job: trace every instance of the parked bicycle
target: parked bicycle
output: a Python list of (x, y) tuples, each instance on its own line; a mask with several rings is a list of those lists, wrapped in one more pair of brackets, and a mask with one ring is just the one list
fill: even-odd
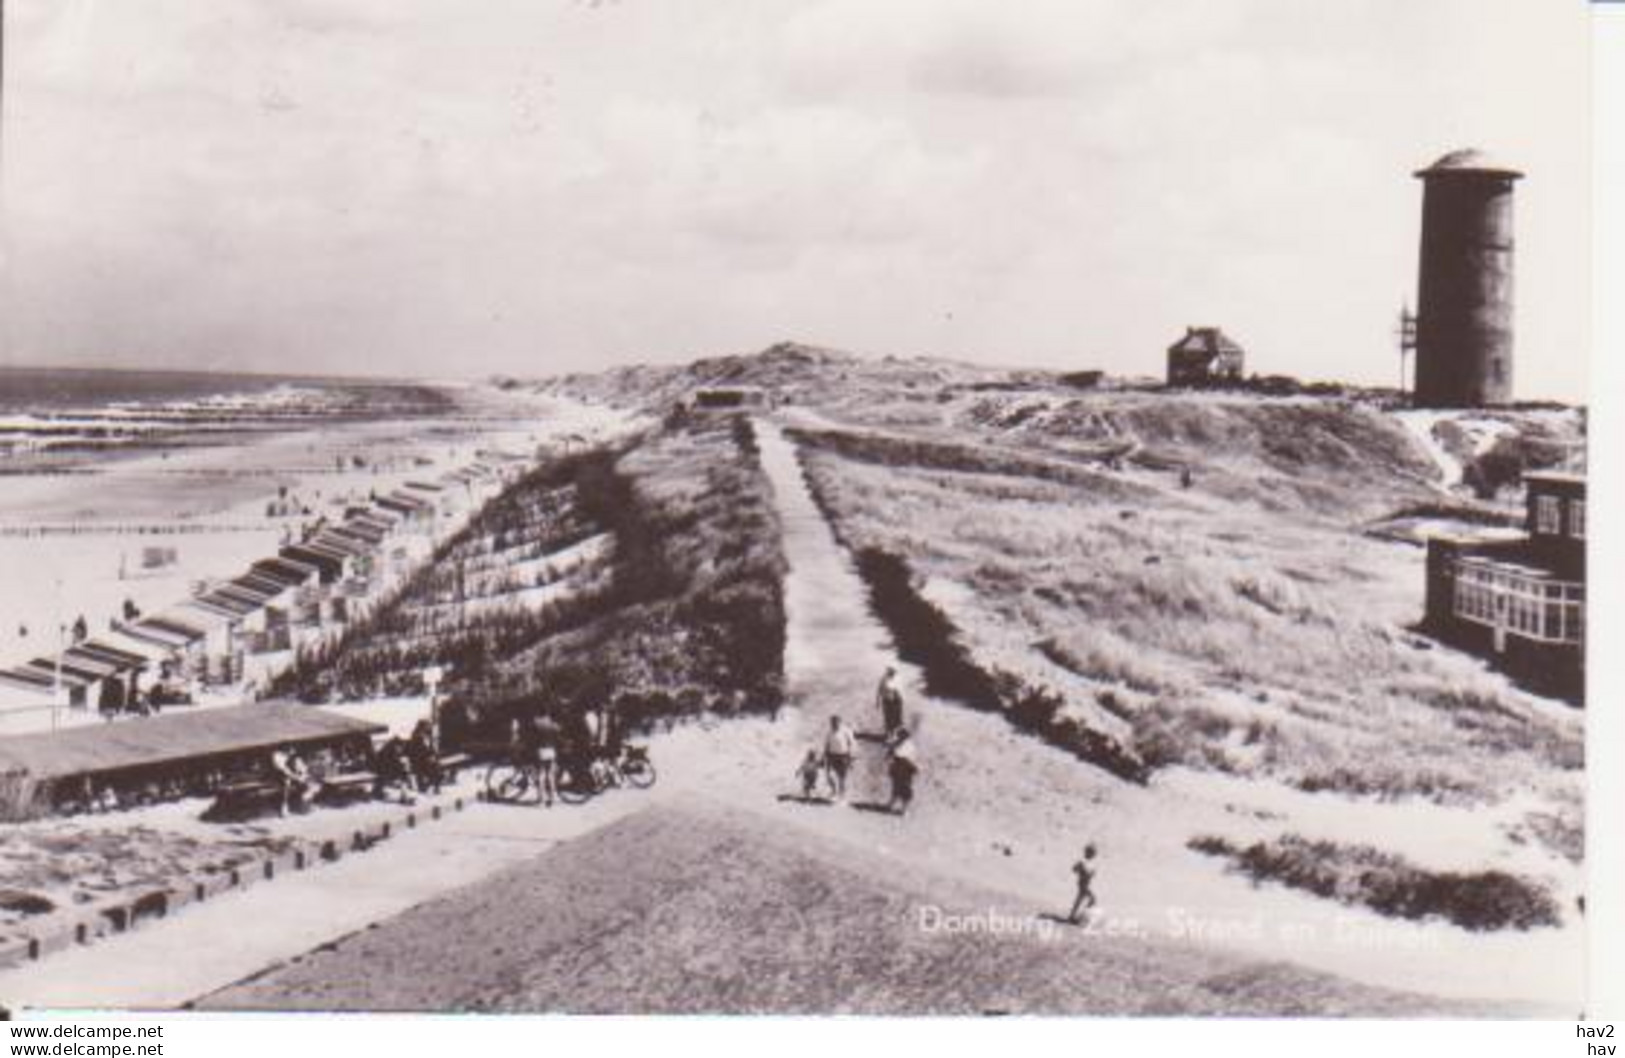
[(492, 764), (488, 767), (483, 780), (483, 795), (485, 800), (496, 803), (518, 804), (527, 803), (539, 803), (541, 799), (541, 787), (536, 765), (520, 765), (509, 761), (500, 761)]
[[(558, 776), (558, 798), (566, 804), (582, 804), (606, 790), (619, 786), (647, 789), (655, 783), (657, 774), (646, 746), (625, 745), (616, 758), (600, 758), (594, 763), (566, 765), (560, 768)], [(541, 789), (537, 767), (501, 761), (489, 765), (484, 778), (484, 795), (486, 800), (497, 803), (517, 804), (540, 803)]]
[(587, 764), (575, 763), (562, 768), (559, 780), (559, 796), (566, 804), (580, 804), (605, 791), (617, 786), (629, 786), (645, 790), (655, 783), (657, 774), (646, 746), (624, 745), (617, 757), (601, 757)]

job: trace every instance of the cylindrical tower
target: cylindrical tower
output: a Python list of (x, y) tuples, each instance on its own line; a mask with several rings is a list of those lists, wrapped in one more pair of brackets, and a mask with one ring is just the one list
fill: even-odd
[(1473, 407), (1510, 402), (1513, 391), (1513, 189), (1522, 173), (1496, 164), (1476, 150), (1452, 151), (1415, 175), (1424, 183), (1417, 315), (1415, 405), (1422, 407)]

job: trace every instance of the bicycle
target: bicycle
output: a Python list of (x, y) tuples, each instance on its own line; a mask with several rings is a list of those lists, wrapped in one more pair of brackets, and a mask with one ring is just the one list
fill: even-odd
[(483, 780), (484, 799), (494, 803), (516, 804), (540, 802), (542, 792), (537, 765), (520, 765), (510, 761), (493, 763), (488, 767)]

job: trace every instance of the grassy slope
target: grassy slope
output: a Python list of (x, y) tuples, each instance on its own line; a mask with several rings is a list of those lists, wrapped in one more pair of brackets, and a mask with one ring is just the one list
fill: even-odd
[[(624, 449), (591, 450), (541, 466), (492, 501), (376, 614), (287, 677), (277, 689), (313, 700), (421, 691), (415, 684), (424, 665), (450, 666), (450, 726), (480, 740), (498, 737), (510, 715), (533, 712), (545, 703), (571, 709), (617, 699), (635, 724), (679, 714), (773, 709), (781, 700), (784, 633), (781, 541), (769, 489), (756, 460), (753, 437), (743, 420), (721, 418), (659, 428)], [(562, 557), (601, 542), (606, 545), (578, 564)], [(467, 603), (489, 607), (479, 613), (459, 612)]]
[[(1523, 694), (1459, 655), (1431, 648), (1406, 631), (1421, 613), (1421, 553), (1360, 534), (1364, 522), (1429, 497), (1432, 466), (1403, 430), (1378, 412), (1339, 404), (1114, 394), (1081, 397), (979, 395), (940, 402), (936, 425), (901, 429), (892, 409), (862, 447), (826, 442), (808, 455), (811, 475), (848, 544), (903, 554), (978, 658), (1058, 691), (1081, 717), (1127, 723), (1136, 747), (1147, 759), (1358, 792), (1487, 800), (1528, 785), (1561, 804), (1567, 825), (1577, 829), (1582, 745), (1579, 719)], [(1110, 438), (1136, 446), (1119, 468), (1037, 475), (1009, 454), (1066, 465), (1083, 444)], [(854, 401), (842, 410), (848, 424), (868, 423), (867, 408)], [(1174, 467), (1192, 467), (1194, 487), (1182, 489)], [(948, 470), (938, 447), (968, 469)]]
[(775, 709), (781, 700), (784, 633), (782, 546), (770, 491), (757, 462), (753, 437), (743, 419), (716, 419), (663, 429), (576, 486), (587, 518), (613, 532), (615, 543), (613, 582), (592, 615), (505, 658), (463, 695), (480, 714), (501, 716), (531, 711), (544, 701), (618, 699), (634, 718)]

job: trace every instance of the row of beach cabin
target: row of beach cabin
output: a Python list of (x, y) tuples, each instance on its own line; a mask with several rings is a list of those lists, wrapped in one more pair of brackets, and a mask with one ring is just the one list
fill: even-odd
[(238, 690), (261, 686), (289, 665), (302, 650), (316, 647), (360, 619), (431, 552), (435, 542), (503, 488), (529, 462), (521, 455), (481, 450), (474, 463), (429, 481), (412, 481), (386, 495), (347, 510), (341, 521), (317, 523), (298, 540), (255, 562), (239, 575), (206, 586), (192, 597), (153, 614), (118, 622), (60, 652), (0, 669), (0, 699), (13, 707), (52, 706), (120, 712), (137, 703), (186, 700), (190, 688)]

